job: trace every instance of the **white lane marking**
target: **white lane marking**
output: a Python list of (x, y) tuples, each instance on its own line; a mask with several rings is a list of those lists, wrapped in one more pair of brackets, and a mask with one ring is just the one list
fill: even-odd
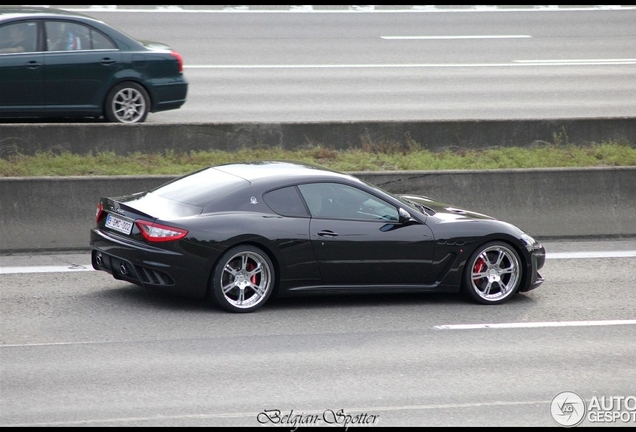
[(629, 325), (636, 325), (636, 320), (607, 320), (605, 321), (581, 321), (547, 322), (508, 323), (492, 324), (472, 324), (444, 325), (434, 326), (433, 329), (444, 330), (455, 330), (478, 329), (499, 329), (522, 328), (558, 327), (596, 326)]
[(183, 65), (187, 69), (295, 69), (307, 69), (316, 68), (329, 69), (360, 68), (455, 68), (470, 67), (474, 68), (497, 67), (527, 67), (550, 66), (576, 66), (611, 65), (632, 65), (636, 64), (636, 59), (578, 60), (557, 60), (553, 61), (537, 60), (516, 60), (512, 63), (470, 64), (471, 63), (461, 64), (452, 63), (446, 64), (437, 64), (433, 63), (427, 64), (345, 64), (341, 65), (331, 64), (319, 65), (315, 64), (299, 65)]
[[(573, 321), (551, 322), (536, 322), (514, 323), (484, 324), (458, 324), (442, 325), (432, 326), (436, 330), (455, 330), (478, 329), (503, 329), (526, 328), (559, 327), (603, 326), (626, 325), (636, 325), (636, 320), (602, 320), (600, 321)], [(88, 341), (66, 342), (33, 343), (23, 344), (0, 344), (0, 348), (26, 348), (37, 347), (60, 346), (87, 345), (121, 344), (136, 343), (141, 341), (129, 340), (107, 341)], [(154, 340), (151, 342), (168, 342), (171, 340)]]
[(579, 252), (563, 252), (559, 253), (557, 252), (553, 253), (547, 252), (546, 255), (546, 259), (573, 259), (596, 258), (627, 258), (636, 257), (636, 251), (631, 251), (601, 251)]
[(544, 63), (548, 64), (557, 63), (562, 63), (566, 62), (571, 63), (584, 63), (595, 62), (599, 63), (626, 62), (631, 62), (636, 61), (636, 59), (561, 59), (559, 60), (514, 60), (514, 62), (523, 63)]
[[(61, 273), (70, 272), (95, 271), (91, 265), (70, 265), (66, 266), (26, 266), (0, 267), (0, 274), (19, 274), (42, 273)], [(600, 258), (632, 258), (636, 257), (636, 250), (631, 251), (601, 251), (579, 252), (568, 252), (552, 253), (548, 252), (545, 259), (577, 259)]]
[(10, 267), (0, 267), (0, 274), (13, 274), (46, 273), (50, 273), (91, 271), (95, 271), (90, 265), (86, 266), (69, 265), (65, 266), (32, 266)]
[(466, 35), (462, 36), (456, 35), (458, 36), (381, 36), (380, 39), (391, 40), (435, 40), (458, 39), (501, 39), (524, 38), (533, 38), (529, 35)]
[(178, 6), (159, 6), (155, 9), (129, 9), (112, 6), (95, 5), (90, 7), (64, 7), (65, 10), (81, 12), (108, 12), (131, 13), (253, 13), (264, 14), (297, 13), (341, 14), (380, 13), (453, 13), (509, 12), (569, 12), (621, 10), (634, 10), (634, 5), (593, 5), (585, 7), (563, 7), (547, 5), (538, 5), (532, 8), (523, 7), (513, 8), (499, 8), (495, 6), (489, 6), (477, 5), (462, 9), (450, 7), (438, 8), (433, 5), (414, 5), (409, 8), (403, 8), (386, 10), (373, 7), (351, 7), (345, 10), (338, 10), (332, 9), (322, 10), (306, 7), (291, 6), (286, 10), (260, 10), (252, 9), (248, 6), (227, 6), (222, 9), (183, 9)]

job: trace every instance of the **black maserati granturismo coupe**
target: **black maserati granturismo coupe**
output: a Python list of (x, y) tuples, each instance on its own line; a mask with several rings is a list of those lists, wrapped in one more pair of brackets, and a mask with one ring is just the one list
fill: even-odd
[(311, 164), (282, 161), (259, 161), (212, 166), (178, 178), (154, 189), (120, 197), (102, 197), (97, 205), (96, 224), (90, 234), (93, 268), (111, 273), (114, 278), (150, 288), (163, 289), (180, 295), (208, 299), (231, 312), (251, 312), (263, 306), (271, 296), (290, 296), (310, 293), (431, 292), (463, 292), (471, 299), (480, 304), (501, 304), (519, 292), (533, 290), (544, 282), (539, 272), (545, 261), (545, 249), (540, 243), (513, 225), (482, 214), (456, 208), (417, 194), (392, 194), (352, 176)]

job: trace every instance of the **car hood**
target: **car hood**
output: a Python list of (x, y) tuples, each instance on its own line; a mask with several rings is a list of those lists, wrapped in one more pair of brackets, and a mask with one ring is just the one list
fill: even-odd
[(430, 216), (434, 216), (440, 219), (447, 221), (464, 220), (468, 219), (473, 220), (495, 220), (495, 218), (487, 215), (464, 209), (452, 206), (448, 204), (437, 201), (425, 196), (417, 195), (406, 195), (398, 195), (402, 198), (423, 206), (427, 209), (426, 214)]

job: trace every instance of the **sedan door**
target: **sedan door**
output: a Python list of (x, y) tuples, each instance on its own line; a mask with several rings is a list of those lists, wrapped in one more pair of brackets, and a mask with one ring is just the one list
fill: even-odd
[(47, 34), (47, 45), (49, 50), (45, 57), (46, 68), (43, 76), (44, 94), (44, 102), (49, 112), (69, 113), (86, 112), (91, 111), (97, 114), (101, 113), (105, 97), (120, 67), (120, 53), (115, 44), (104, 35), (96, 30), (84, 25), (61, 21), (48, 21), (45, 26)]
[(299, 186), (311, 212), (310, 237), (325, 285), (358, 285), (392, 287), (419, 286), (432, 284), (430, 277), (434, 250), (434, 244), (432, 232), (424, 223), (413, 221), (404, 223), (398, 222), (398, 208), (367, 192), (348, 185), (333, 183), (313, 183)]
[[(43, 54), (37, 50), (37, 23), (33, 21), (13, 23), (0, 27), (0, 114), (27, 114), (43, 110), (42, 88)], [(18, 32), (23, 43), (21, 44), (11, 41)]]

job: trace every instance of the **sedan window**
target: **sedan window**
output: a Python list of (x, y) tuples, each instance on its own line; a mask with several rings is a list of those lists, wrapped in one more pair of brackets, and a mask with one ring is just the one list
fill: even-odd
[(114, 43), (103, 34), (87, 26), (72, 22), (55, 20), (57, 21), (47, 21), (45, 25), (47, 44), (47, 51), (70, 51), (100, 49), (116, 49)]
[(35, 22), (29, 21), (10, 24), (0, 27), (0, 53), (14, 53), (33, 52), (37, 51), (37, 26)]
[(91, 31), (92, 49), (117, 49), (117, 46), (107, 37), (103, 34), (96, 30), (92, 29)]
[(373, 195), (351, 186), (335, 183), (313, 183), (298, 186), (311, 212), (312, 217), (332, 219), (348, 219), (374, 221), (398, 221), (398, 209)]

